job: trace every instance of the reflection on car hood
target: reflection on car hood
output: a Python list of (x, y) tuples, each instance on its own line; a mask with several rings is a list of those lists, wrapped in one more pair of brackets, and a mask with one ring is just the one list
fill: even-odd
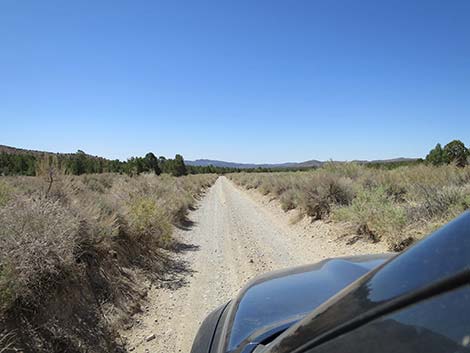
[(314, 309), (358, 278), (384, 262), (392, 256), (391, 254), (382, 254), (325, 260), (314, 265), (305, 266), (283, 271), (269, 273), (252, 281), (242, 290), (236, 300), (231, 303), (228, 320), (225, 322), (226, 342), (225, 352), (239, 352), (247, 345), (259, 342), (266, 337), (266, 333), (270, 332), (275, 333), (276, 329), (284, 329), (301, 319)]
[(354, 283), (318, 307), (303, 320), (290, 328), (273, 342), (267, 351), (271, 353), (284, 353), (311, 348), (329, 340), (340, 332), (344, 333), (352, 327), (366, 321), (382, 308), (427, 290), (431, 290), (438, 283), (455, 278), (463, 278), (466, 282), (470, 271), (470, 212), (466, 212), (462, 215), (411, 248), (383, 265), (370, 272)]

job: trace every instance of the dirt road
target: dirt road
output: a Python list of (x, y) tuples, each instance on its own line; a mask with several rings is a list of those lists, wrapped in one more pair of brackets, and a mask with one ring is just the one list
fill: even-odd
[(303, 224), (289, 225), (288, 217), (274, 206), (269, 207), (260, 199), (240, 189), (225, 177), (220, 177), (201, 202), (196, 210), (189, 215), (193, 223), (185, 230), (177, 230), (176, 236), (185, 244), (184, 249), (178, 256), (190, 267), (190, 274), (186, 275), (186, 284), (178, 288), (152, 288), (149, 292), (149, 303), (144, 313), (133, 328), (123, 332), (133, 352), (178, 352), (189, 353), (192, 341), (202, 320), (213, 309), (233, 297), (246, 282), (262, 272), (319, 261), (324, 258), (357, 253), (378, 252), (382, 250), (359, 244), (352, 247), (336, 241), (331, 232), (330, 226), (325, 224), (313, 226)]

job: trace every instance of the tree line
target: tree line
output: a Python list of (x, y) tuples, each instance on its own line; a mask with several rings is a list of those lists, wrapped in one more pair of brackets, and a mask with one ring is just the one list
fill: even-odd
[(105, 158), (88, 155), (83, 150), (79, 150), (75, 153), (71, 154), (37, 153), (39, 152), (23, 153), (16, 153), (0, 152), (0, 175), (19, 175), (34, 176), (40, 174), (40, 170), (43, 165), (54, 165), (54, 168), (65, 174), (78, 175), (84, 174), (107, 173), (118, 173), (132, 175), (138, 175), (145, 172), (152, 172), (158, 175), (162, 173), (167, 173), (176, 176), (180, 176), (188, 174), (188, 170), (181, 155), (177, 154), (174, 159), (166, 158), (162, 156), (157, 158), (154, 153), (150, 152), (143, 157), (131, 157), (127, 161), (111, 160)]
[(393, 169), (404, 166), (411, 166), (424, 163), (430, 165), (439, 166), (443, 165), (454, 164), (459, 167), (464, 167), (470, 164), (470, 149), (466, 147), (462, 141), (458, 140), (454, 140), (443, 146), (439, 143), (427, 154), (425, 158), (418, 158), (414, 160), (386, 162), (375, 162), (367, 163), (366, 166), (370, 168), (381, 169)]
[(461, 140), (454, 140), (446, 144), (443, 148), (439, 142), (428, 154), (425, 159), (427, 163), (438, 166), (453, 163), (460, 167), (464, 167), (470, 163), (470, 151)]
[[(248, 168), (220, 167), (212, 165), (206, 166), (198, 166), (186, 165), (182, 155), (176, 154), (173, 159), (162, 156), (157, 157), (154, 153), (150, 152), (142, 157), (131, 157), (125, 161), (115, 160), (111, 160), (101, 157), (90, 155), (81, 150), (70, 154), (29, 151), (25, 150), (11, 149), (15, 152), (0, 151), (0, 175), (20, 175), (33, 176), (43, 174), (45, 169), (53, 168), (64, 174), (78, 175), (85, 174), (114, 173), (126, 174), (131, 176), (151, 172), (157, 175), (164, 173), (176, 176), (180, 176), (190, 174), (205, 174), (209, 173), (222, 174), (242, 172), (270, 172), (279, 171), (279, 168)], [(295, 171), (308, 169), (310, 168), (283, 168), (282, 171)]]
[[(186, 165), (182, 155), (176, 154), (173, 159), (162, 156), (157, 157), (154, 153), (150, 152), (143, 157), (131, 157), (127, 161), (111, 160), (101, 157), (89, 155), (79, 149), (76, 153), (68, 154), (39, 152), (35, 151), (18, 153), (0, 152), (0, 175), (19, 175), (34, 176), (40, 174), (42, 166), (53, 164), (55, 169), (59, 170), (63, 173), (75, 175), (101, 173), (118, 173), (132, 175), (151, 172), (159, 175), (163, 173), (179, 176), (190, 174), (215, 173), (220, 174), (243, 172), (270, 172), (282, 170), (278, 168), (255, 168), (247, 169), (227, 167), (207, 166), (194, 166)], [(452, 163), (460, 167), (470, 164), (470, 151), (461, 140), (453, 140), (443, 147), (439, 143), (429, 152), (424, 160), (420, 158), (414, 161), (379, 163), (367, 163), (366, 165), (372, 168), (382, 168), (391, 169), (406, 165), (425, 163), (438, 166)], [(283, 168), (282, 171), (293, 171), (304, 170), (313, 168)]]

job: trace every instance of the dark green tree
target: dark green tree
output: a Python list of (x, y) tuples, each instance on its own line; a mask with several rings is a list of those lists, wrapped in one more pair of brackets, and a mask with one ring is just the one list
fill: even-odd
[(440, 143), (438, 143), (435, 148), (430, 151), (426, 157), (426, 162), (430, 163), (437, 166), (440, 165), (447, 163), (445, 155)]
[(79, 150), (74, 154), (73, 154), (70, 160), (69, 164), (69, 168), (68, 168), (70, 173), (75, 175), (79, 175), (83, 174), (87, 172), (87, 157), (84, 151), (80, 150)]
[(159, 156), (158, 159), (159, 166), (161, 170), (162, 173), (169, 173), (169, 170), (168, 172), (166, 163), (167, 159), (163, 156)]
[(129, 175), (133, 176), (134, 175), (138, 175), (145, 171), (146, 171), (146, 165), (144, 159), (145, 158), (137, 157), (132, 157), (127, 160), (125, 168), (125, 172)]
[(465, 146), (463, 142), (459, 140), (453, 140), (445, 146), (443, 150), (445, 155), (446, 161), (449, 163), (453, 162), (460, 167), (464, 167), (467, 163), (467, 159), (469, 155), (469, 150)]
[(161, 170), (159, 164), (159, 162), (156, 156), (151, 152), (150, 152), (146, 154), (144, 158), (144, 161), (148, 170), (149, 171), (151, 171), (155, 172), (156, 175), (160, 175), (161, 174)]
[(173, 163), (172, 174), (175, 176), (180, 176), (185, 175), (187, 174), (187, 170), (185, 165), (183, 157), (179, 154), (176, 154)]

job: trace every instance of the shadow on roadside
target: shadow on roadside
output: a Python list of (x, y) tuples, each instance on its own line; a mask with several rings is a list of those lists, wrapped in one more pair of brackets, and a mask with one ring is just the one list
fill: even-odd
[(191, 251), (197, 251), (201, 248), (200, 247), (199, 245), (190, 244), (179, 242), (178, 242), (173, 245), (172, 250), (177, 253), (185, 253)]
[(183, 254), (190, 251), (197, 251), (201, 248), (197, 245), (177, 241), (169, 248), (170, 252), (160, 253), (159, 256), (164, 269), (163, 273), (157, 278), (160, 288), (167, 288), (172, 290), (176, 290), (189, 284), (188, 278), (193, 276), (196, 271), (192, 270), (190, 262), (182, 259), (178, 256), (174, 256), (177, 254)]
[(191, 220), (186, 216), (184, 216), (176, 225), (177, 228), (184, 231), (190, 231), (196, 224), (197, 223)]

